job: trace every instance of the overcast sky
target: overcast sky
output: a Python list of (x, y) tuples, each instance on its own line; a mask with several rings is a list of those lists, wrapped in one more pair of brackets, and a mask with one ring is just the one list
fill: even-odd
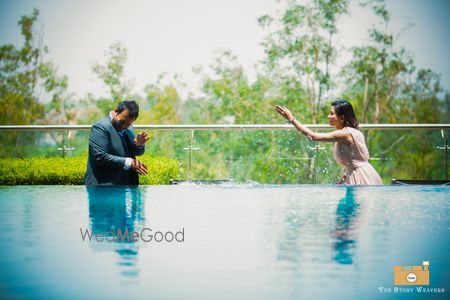
[[(89, 92), (99, 95), (106, 92), (100, 81), (91, 71), (92, 62), (104, 60), (104, 55), (110, 44), (116, 41), (122, 42), (128, 49), (128, 61), (126, 65), (126, 77), (135, 81), (135, 91), (141, 93), (145, 84), (154, 82), (159, 74), (164, 72), (181, 74), (188, 85), (192, 83), (192, 67), (199, 65), (207, 66), (211, 63), (215, 49), (229, 49), (238, 56), (239, 60), (249, 71), (264, 55), (261, 45), (265, 32), (257, 25), (257, 18), (262, 15), (274, 13), (280, 6), (273, 0), (96, 0), (0, 0), (0, 44), (11, 43), (20, 45), (22, 40), (17, 22), (22, 15), (31, 13), (33, 7), (40, 9), (40, 16), (45, 32), (44, 43), (49, 47), (51, 60), (58, 66), (60, 73), (69, 75), (69, 90), (81, 96)], [(399, 32), (409, 23), (415, 24), (399, 38), (398, 43), (413, 52), (418, 68), (430, 68), (442, 75), (442, 83), (446, 89), (450, 90), (450, 63), (448, 57), (450, 50), (450, 22), (448, 17), (450, 12), (450, 0), (392, 0), (386, 2), (392, 14), (391, 30)], [(354, 46), (367, 41), (367, 28), (376, 20), (367, 12), (355, 5), (351, 5), (352, 15), (344, 19), (340, 25), (341, 31), (338, 42), (347, 47)]]

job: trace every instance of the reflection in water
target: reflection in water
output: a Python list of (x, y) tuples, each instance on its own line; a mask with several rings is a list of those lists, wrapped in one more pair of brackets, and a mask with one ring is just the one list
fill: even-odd
[(335, 236), (335, 240), (334, 245), (335, 255), (334, 259), (341, 264), (353, 264), (353, 259), (354, 251), (357, 242), (356, 238), (357, 232), (357, 220), (359, 213), (360, 204), (357, 203), (355, 195), (355, 186), (348, 186), (346, 190), (346, 196), (339, 201), (336, 212), (336, 226), (334, 234)]
[[(448, 298), (449, 283), (448, 276), (450, 188), (414, 186), (389, 187), (299, 186), (213, 188), (189, 185), (176, 187), (141, 187), (137, 190), (120, 188), (97, 188), (53, 186), (0, 187), (0, 298), (37, 299), (114, 299), (126, 297), (130, 299), (230, 299), (234, 298), (261, 299), (351, 299)], [(79, 227), (102, 231), (125, 225), (136, 231), (141, 227), (154, 227), (159, 226), (186, 226), (192, 234), (184, 244), (114, 242), (108, 243), (80, 242)], [(380, 293), (378, 287), (393, 287), (392, 266), (414, 264), (426, 259), (433, 264), (431, 288), (445, 287), (445, 294)], [(150, 213), (154, 214), (156, 219), (150, 224)], [(128, 276), (122, 275), (121, 271), (129, 272)], [(32, 244), (23, 244), (31, 238)], [(145, 220), (142, 214), (145, 205)]]
[[(336, 263), (344, 265), (350, 265), (354, 263), (354, 255), (357, 248), (361, 213), (365, 197), (360, 188), (348, 185), (345, 189), (345, 196), (340, 199), (333, 198), (330, 202), (310, 201), (293, 201), (285, 210), (285, 216), (282, 222), (283, 226), (277, 244), (277, 261), (283, 262), (288, 269), (295, 270), (295, 277), (299, 278), (304, 276), (306, 270), (320, 269), (323, 265), (331, 260)], [(333, 209), (328, 213), (323, 213), (328, 205), (337, 205), (334, 214)], [(328, 228), (323, 224), (330, 224)], [(332, 269), (328, 275), (333, 273)]]
[[(106, 187), (98, 186), (96, 187), (86, 187), (88, 193), (89, 205), (89, 209), (90, 229), (93, 234), (100, 233), (116, 232), (120, 229), (123, 233), (127, 228), (130, 233), (135, 232), (139, 232), (145, 227), (144, 204), (140, 189), (137, 187)], [(118, 255), (118, 265), (122, 267), (121, 274), (126, 277), (136, 277), (140, 274), (137, 268), (137, 256), (139, 249), (139, 241), (135, 242), (131, 240), (123, 239), (117, 239), (108, 241), (104, 240), (100, 242), (93, 237), (89, 245), (96, 251), (115, 251)]]
[(301, 237), (300, 239), (301, 233), (300, 232), (303, 225), (303, 219), (298, 215), (299, 208), (294, 205), (288, 209), (284, 222), (285, 224), (281, 237), (280, 241), (278, 243), (278, 252), (277, 259), (287, 261), (297, 266), (300, 261), (301, 253)]

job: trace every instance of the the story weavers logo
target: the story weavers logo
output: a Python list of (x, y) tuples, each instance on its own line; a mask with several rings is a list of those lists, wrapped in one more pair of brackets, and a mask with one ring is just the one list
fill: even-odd
[(429, 268), (429, 261), (422, 261), (422, 265), (416, 266), (397, 266), (399, 265), (394, 266), (394, 285), (429, 285), (430, 278), (429, 271), (428, 266)]
[[(411, 294), (415, 293), (420, 294), (441, 294), (446, 293), (446, 287), (434, 287), (430, 286), (430, 274), (429, 267), (430, 263), (428, 260), (422, 262), (422, 265), (416, 266), (404, 266), (394, 265), (394, 286), (390, 287), (380, 286), (377, 288), (379, 293), (387, 294), (385, 293)], [(435, 280), (439, 282), (439, 279)]]

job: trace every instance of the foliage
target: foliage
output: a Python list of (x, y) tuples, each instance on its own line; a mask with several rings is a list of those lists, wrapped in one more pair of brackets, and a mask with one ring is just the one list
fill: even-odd
[[(79, 156), (75, 157), (61, 157), (39, 158), (13, 159), (0, 159), (0, 185), (53, 185), (57, 184), (68, 185), (82, 185), (86, 169), (87, 156)], [(168, 184), (170, 179), (178, 177), (178, 163), (170, 159), (144, 155), (141, 159), (148, 167), (148, 175), (144, 176), (140, 176), (140, 184)]]
[(342, 15), (347, 14), (348, 0), (317, 0), (301, 4), (297, 1), (286, 1), (287, 8), (281, 15), (277, 16), (266, 15), (259, 18), (259, 23), (263, 28), (267, 28), (269, 32), (263, 44), (267, 55), (266, 64), (276, 77), (286, 84), (293, 83), (297, 90), (302, 92), (296, 99), (296, 106), (305, 106), (305, 117), (314, 123), (318, 121), (320, 109), (324, 95), (329, 91), (333, 84), (330, 70), (338, 53), (337, 48), (333, 46), (333, 39), (337, 32), (336, 22)]
[[(24, 39), (24, 43), (20, 49), (11, 44), (0, 45), (0, 105), (6, 113), (0, 114), (0, 124), (32, 124), (49, 122), (53, 124), (64, 123), (74, 119), (69, 103), (64, 103), (68, 97), (66, 93), (67, 85), (67, 76), (58, 76), (56, 67), (49, 61), (44, 60), (48, 50), (42, 43), (42, 32), (37, 29), (39, 15), (39, 11), (35, 8), (30, 15), (22, 16), (18, 23), (21, 29), (21, 33)], [(0, 150), (0, 156), (5, 156), (12, 148), (19, 149), (25, 144), (32, 141), (33, 135), (14, 135), (0, 136), (0, 142), (3, 146)], [(48, 101), (47, 105), (43, 104), (43, 99)]]
[[(377, 16), (379, 23), (372, 26), (367, 33), (368, 42), (347, 50), (337, 46), (338, 22), (348, 14), (349, 0), (314, 0), (308, 1), (284, 0), (282, 11), (260, 17), (258, 21), (266, 34), (262, 43), (267, 56), (255, 66), (256, 75), (253, 80), (231, 50), (216, 51), (209, 67), (196, 69), (195, 74), (200, 80), (200, 88), (193, 93), (183, 94), (185, 86), (177, 76), (169, 79), (166, 73), (147, 85), (143, 95), (132, 93), (132, 83), (125, 79), (127, 49), (122, 43), (112, 43), (103, 62), (94, 64), (92, 70), (105, 85), (107, 93), (106, 98), (90, 94), (80, 100), (78, 115), (71, 114), (70, 96), (65, 93), (68, 78), (56, 76), (56, 69), (50, 64), (38, 65), (33, 49), (43, 49), (32, 45), (36, 40), (30, 29), (38, 15), (24, 16), (20, 22), (26, 42), (23, 48), (18, 50), (10, 45), (2, 46), (2, 87), (0, 101), (11, 111), (17, 112), (8, 123), (19, 124), (33, 124), (41, 122), (59, 122), (58, 116), (65, 115), (65, 122), (75, 121), (81, 124), (91, 124), (109, 112), (124, 98), (136, 100), (140, 106), (140, 115), (137, 124), (276, 124), (285, 121), (273, 111), (276, 104), (285, 105), (293, 111), (297, 119), (304, 123), (322, 123), (329, 110), (328, 98), (338, 93), (351, 102), (361, 123), (449, 123), (450, 94), (442, 89), (439, 75), (428, 69), (416, 69), (412, 54), (396, 45), (396, 34), (388, 31), (391, 16), (383, 0), (362, 0), (360, 4)], [(181, 179), (233, 179), (239, 182), (255, 181), (261, 183), (333, 183), (343, 173), (332, 157), (332, 144), (314, 143), (291, 131), (156, 131), (152, 133), (146, 152), (175, 159), (180, 164), (160, 163), (167, 175), (149, 175), (140, 182), (167, 182), (169, 177)], [(407, 179), (441, 179), (443, 175), (443, 153), (435, 149), (444, 143), (439, 131), (364, 131), (374, 164), (386, 183), (393, 177)], [(2, 133), (0, 137), (3, 148), (0, 157), (19, 156), (18, 152), (29, 155), (51, 155), (57, 147), (44, 147), (48, 134), (34, 140), (26, 133)], [(32, 92), (40, 81), (53, 96), (51, 104), (43, 107)], [(80, 134), (69, 143), (77, 148), (77, 153), (85, 150), (87, 135)], [(350, 60), (343, 68), (336, 64), (344, 50), (350, 54)], [(15, 134), (20, 143), (10, 143), (4, 138)], [(36, 82), (32, 80), (37, 74), (41, 79)], [(58, 145), (62, 145), (61, 139), (54, 138)]]
[(140, 184), (147, 184), (151, 185), (164, 184), (169, 184), (170, 179), (177, 179), (179, 170), (179, 163), (175, 160), (163, 157), (152, 157), (148, 155), (145, 155), (139, 158), (148, 168), (148, 175), (140, 176)]
[(95, 74), (101, 79), (108, 89), (112, 101), (117, 102), (121, 100), (130, 93), (132, 87), (132, 83), (125, 80), (124, 75), (124, 65), (127, 59), (127, 50), (125, 46), (119, 42), (115, 42), (110, 46), (106, 55), (107, 56), (106, 61), (103, 65), (97, 62), (93, 65), (92, 69)]
[[(181, 115), (182, 105), (179, 93), (175, 85), (171, 83), (164, 85), (159, 81), (154, 84), (150, 84), (145, 87), (145, 91), (146, 95), (145, 99), (141, 100), (142, 113), (140, 113), (140, 117), (136, 123), (139, 124), (178, 124), (181, 120)], [(163, 79), (161, 76), (159, 80)]]
[(128, 55), (128, 50), (121, 42), (113, 42), (105, 53), (105, 60), (102, 62), (95, 62), (92, 66), (92, 71), (102, 82), (106, 90), (106, 94), (101, 96), (95, 95), (90, 93), (79, 99), (79, 114), (76, 121), (85, 124), (91, 124), (108, 115), (110, 111), (115, 109), (120, 102), (124, 100), (135, 100), (140, 103), (141, 97), (132, 93), (133, 82), (125, 78), (125, 65)]
[(374, 0), (364, 2), (363, 5), (371, 8), (376, 16), (380, 18), (381, 29), (376, 26), (369, 29), (369, 33), (370, 41), (368, 45), (351, 48), (353, 58), (343, 70), (342, 74), (350, 84), (346, 87), (355, 100), (357, 106), (362, 113), (362, 117), (361, 121), (365, 123), (392, 123), (396, 122), (399, 116), (396, 108), (400, 107), (395, 100), (401, 90), (415, 70), (412, 56), (406, 49), (402, 48), (396, 50), (394, 36), (387, 30), (390, 19), (390, 15), (383, 1)]

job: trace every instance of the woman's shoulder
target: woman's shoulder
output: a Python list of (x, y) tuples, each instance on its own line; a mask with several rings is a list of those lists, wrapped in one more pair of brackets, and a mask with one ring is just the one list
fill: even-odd
[(346, 127), (342, 129), (345, 129), (347, 133), (348, 133), (352, 136), (353, 140), (353, 142), (357, 141), (361, 142), (365, 140), (365, 137), (363, 133), (359, 130), (355, 128), (350, 127)]
[(347, 130), (345, 131), (349, 132), (353, 134), (354, 133), (362, 135), (364, 134), (358, 129), (351, 127), (344, 127), (343, 130)]
[(337, 129), (332, 132), (335, 134), (343, 136), (341, 135), (347, 135), (352, 133), (348, 130), (347, 129), (346, 127), (345, 127), (341, 129)]

